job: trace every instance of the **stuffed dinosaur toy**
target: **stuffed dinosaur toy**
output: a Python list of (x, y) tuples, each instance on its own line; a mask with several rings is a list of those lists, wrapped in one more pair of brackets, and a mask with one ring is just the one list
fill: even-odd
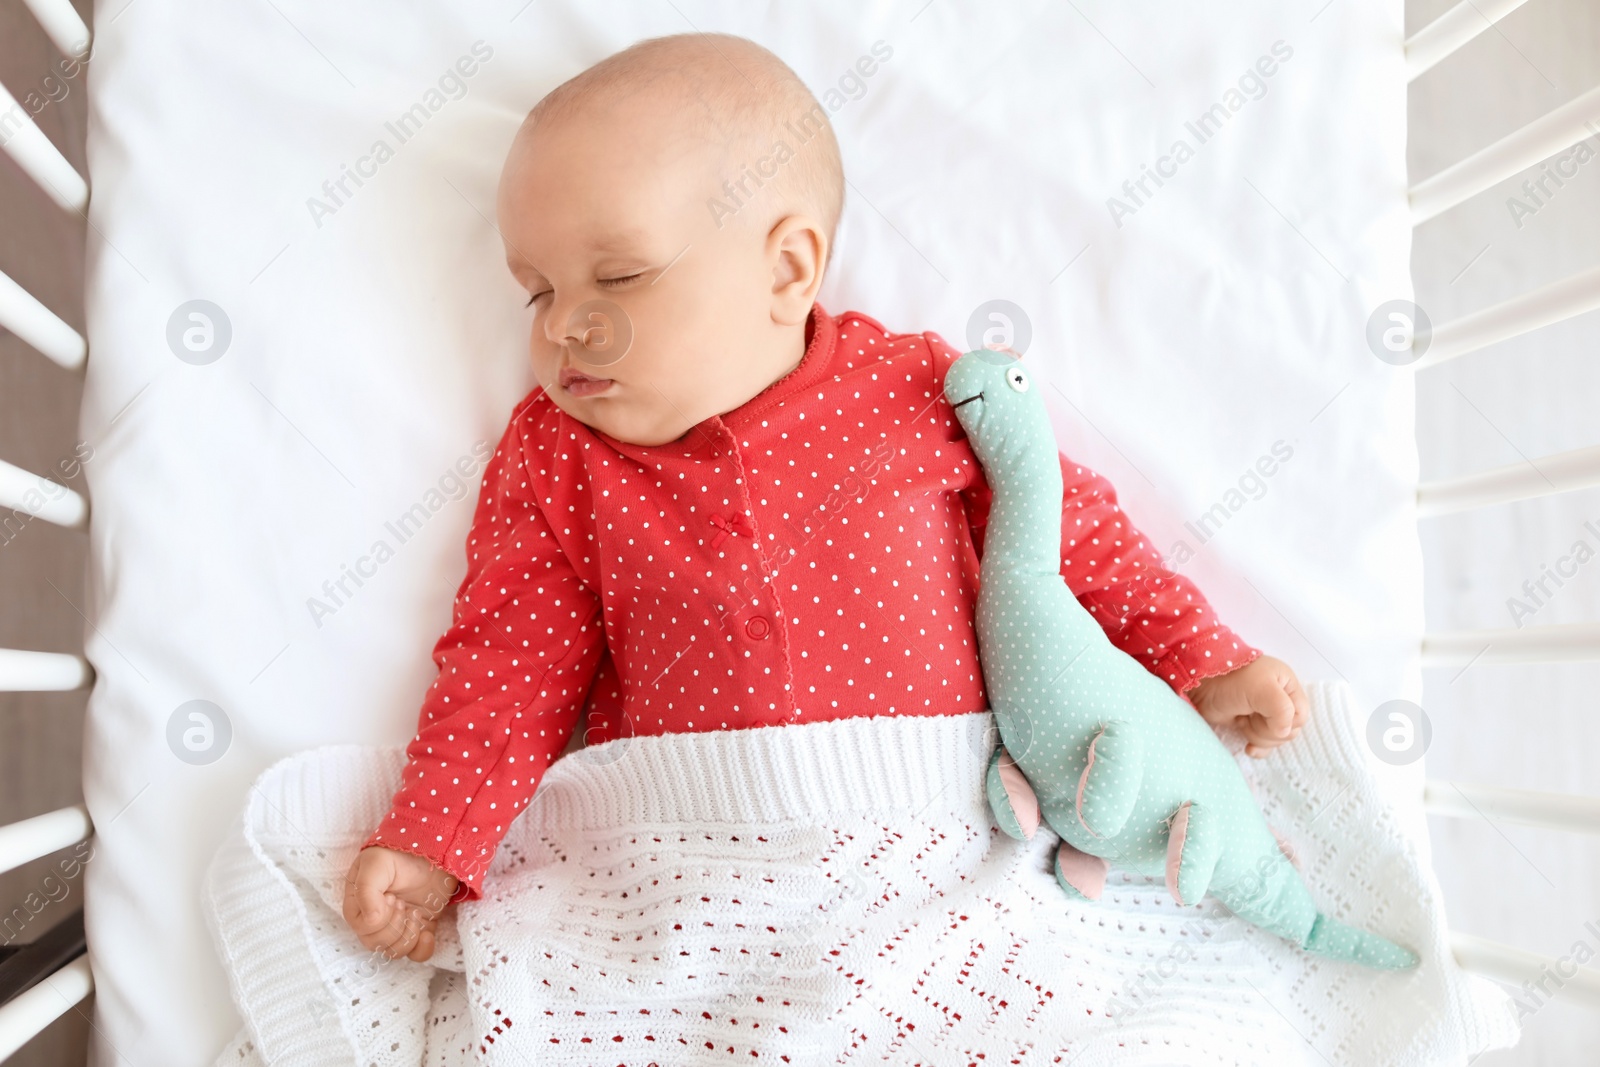
[(1321, 913), (1261, 812), (1234, 758), (1194, 707), (1115, 645), (1066, 585), (1059, 571), (1063, 488), (1057, 449), (1042, 396), (1017, 360), (1003, 351), (966, 352), (948, 371), (944, 390), (994, 493), (983, 543), (976, 621), (981, 668), (1001, 739), (987, 770), (985, 791), (1001, 828), (1013, 838), (1031, 839), (1042, 820), (1061, 838), (1054, 865), (1056, 881), (1070, 897), (1099, 900), (1109, 863), (1151, 877), (1164, 875), (1167, 888), (1180, 904), (1194, 904), (1208, 893), (1242, 918), (1315, 954), (1383, 969), (1405, 969), (1419, 962), (1414, 952)]

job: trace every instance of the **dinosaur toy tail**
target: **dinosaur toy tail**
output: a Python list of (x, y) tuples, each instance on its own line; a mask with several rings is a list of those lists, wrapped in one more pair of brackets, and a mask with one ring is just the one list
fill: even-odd
[(1302, 947), (1309, 952), (1330, 958), (1353, 962), (1376, 969), (1403, 970), (1417, 965), (1419, 958), (1415, 953), (1380, 936), (1345, 924), (1322, 913), (1318, 913)]

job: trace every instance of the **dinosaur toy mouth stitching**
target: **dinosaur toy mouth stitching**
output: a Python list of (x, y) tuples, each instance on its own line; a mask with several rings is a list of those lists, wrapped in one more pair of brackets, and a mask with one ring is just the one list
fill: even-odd
[(953, 409), (983, 398), (984, 393), (980, 391), (980, 393), (974, 395), (952, 405)]

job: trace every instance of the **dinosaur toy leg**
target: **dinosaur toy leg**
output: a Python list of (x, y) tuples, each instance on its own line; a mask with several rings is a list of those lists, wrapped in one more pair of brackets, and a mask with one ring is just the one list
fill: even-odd
[(1077, 899), (1098, 900), (1102, 894), (1108, 868), (1107, 860), (1080, 851), (1063, 839), (1056, 853), (1054, 864), (1054, 874), (1059, 886), (1069, 897)]
[(1011, 837), (1021, 840), (1031, 839), (1040, 824), (1040, 807), (1037, 796), (1031, 785), (1005, 748), (997, 747), (991, 759), (986, 777), (986, 790), (987, 798), (1001, 829)]
[(1113, 837), (1122, 831), (1138, 799), (1143, 785), (1143, 743), (1132, 723), (1115, 720), (1103, 725), (1088, 745), (1088, 760), (1077, 785), (1076, 798), (1077, 817), (1084, 828), (1096, 837)]
[(1207, 808), (1185, 801), (1171, 818), (1168, 842), (1165, 880), (1170, 893), (1180, 905), (1198, 902), (1207, 892), (1223, 847), (1223, 836), (1213, 813)]

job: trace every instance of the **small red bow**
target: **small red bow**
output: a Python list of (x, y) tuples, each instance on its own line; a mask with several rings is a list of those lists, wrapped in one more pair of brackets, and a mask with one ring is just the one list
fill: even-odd
[(719, 531), (713, 538), (711, 542), (711, 548), (719, 548), (723, 541), (731, 534), (742, 532), (748, 533), (748, 523), (743, 513), (735, 513), (729, 517), (713, 516), (709, 520), (712, 525), (717, 527)]

